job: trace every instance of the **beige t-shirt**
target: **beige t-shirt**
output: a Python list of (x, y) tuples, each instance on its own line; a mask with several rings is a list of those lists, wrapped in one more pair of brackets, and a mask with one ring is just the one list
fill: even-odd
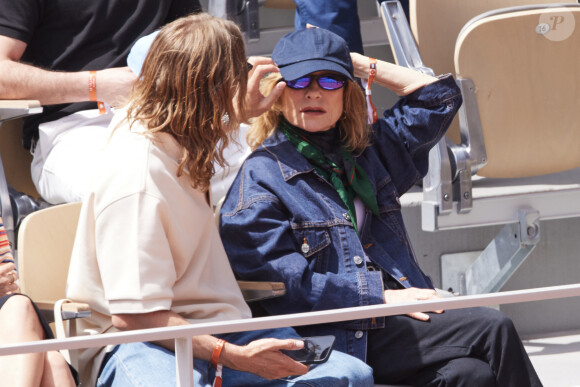
[[(171, 135), (160, 133), (148, 137), (140, 133), (142, 129), (135, 125), (131, 130), (125, 125), (116, 130), (102, 155), (91, 192), (83, 203), (67, 283), (67, 297), (76, 301), (89, 303), (92, 310), (92, 317), (80, 320), (81, 332), (90, 333), (112, 332), (111, 314), (137, 314), (163, 310), (172, 310), (193, 323), (226, 320), (251, 317), (251, 313), (236, 282), (220, 239), (211, 207), (207, 204), (205, 194), (191, 187), (187, 172), (178, 178), (176, 174), (181, 148)], [(104, 351), (100, 349), (86, 349), (81, 355), (79, 367), (84, 382), (94, 385)], [(110, 127), (117, 125), (115, 119)]]

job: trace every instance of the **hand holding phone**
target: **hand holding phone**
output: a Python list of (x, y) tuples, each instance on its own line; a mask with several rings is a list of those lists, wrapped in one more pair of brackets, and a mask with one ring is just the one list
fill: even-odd
[(304, 346), (302, 349), (294, 350), (281, 350), (282, 353), (303, 364), (318, 364), (326, 362), (333, 348), (335, 340), (334, 336), (331, 335), (327, 336), (320, 336), (303, 338)]

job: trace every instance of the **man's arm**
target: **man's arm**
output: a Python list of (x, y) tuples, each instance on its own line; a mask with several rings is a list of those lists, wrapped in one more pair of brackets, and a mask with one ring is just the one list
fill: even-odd
[[(253, 341), (242, 347), (230, 343), (226, 343), (221, 353), (220, 362), (228, 368), (250, 372), (270, 380), (295, 375), (301, 375), (306, 373), (310, 367), (293, 360), (279, 351), (281, 349), (297, 350), (303, 347), (303, 341), (293, 339), (281, 340), (269, 338)], [(186, 325), (190, 323), (179, 315), (170, 311), (159, 311), (145, 314), (118, 314), (112, 316), (113, 325), (118, 329), (124, 331), (129, 330)], [(192, 337), (192, 344), (196, 358), (209, 361), (217, 340), (214, 336), (207, 335)], [(174, 351), (174, 340), (166, 340), (153, 343), (173, 351)]]
[[(0, 36), (0, 99), (37, 99), (43, 105), (89, 101), (88, 83), (89, 71), (73, 72), (61, 72), (46, 70), (19, 62), (27, 46), (25, 42), (4, 36)], [(136, 77), (127, 67), (102, 70), (97, 72), (97, 99), (112, 105), (122, 102), (120, 98), (128, 95)]]

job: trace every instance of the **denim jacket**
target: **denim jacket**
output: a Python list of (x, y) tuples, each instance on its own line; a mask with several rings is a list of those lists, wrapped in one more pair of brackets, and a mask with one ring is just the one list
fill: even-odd
[[(374, 124), (369, 146), (360, 154), (354, 155), (357, 163), (365, 169), (375, 190), (379, 207), (378, 217), (367, 209), (358, 235), (352, 225), (346, 207), (331, 184), (319, 175), (312, 166), (278, 130), (248, 157), (230, 189), (221, 210), (220, 232), (229, 259), (238, 278), (248, 280), (283, 281), (288, 289), (284, 296), (259, 302), (254, 309), (272, 315), (378, 304), (384, 303), (383, 289), (387, 288), (404, 287), (433, 288), (432, 282), (418, 266), (403, 222), (399, 197), (427, 173), (428, 152), (444, 134), (461, 103), (460, 93), (452, 76), (444, 76), (437, 81), (403, 97)], [(296, 328), (304, 336), (331, 334), (336, 336), (335, 348), (366, 361), (367, 330), (386, 326), (384, 317)], [(383, 272), (388, 282), (383, 283)]]

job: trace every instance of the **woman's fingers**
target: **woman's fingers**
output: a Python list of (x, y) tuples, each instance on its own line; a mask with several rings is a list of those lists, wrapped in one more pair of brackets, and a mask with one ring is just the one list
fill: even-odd
[(270, 73), (279, 72), (278, 68), (274, 63), (271, 58), (257, 57), (248, 57), (248, 63), (253, 64), (249, 74), (248, 85), (246, 97), (247, 117), (244, 117), (246, 120), (253, 117), (256, 117), (268, 110), (281, 95), (285, 86), (284, 81), (276, 85), (276, 86), (268, 96), (264, 96), (260, 90), (260, 83), (263, 77)]
[[(385, 303), (398, 303), (427, 300), (431, 299), (442, 298), (434, 289), (408, 288), (405, 289), (389, 289), (384, 292)], [(428, 314), (421, 312), (414, 312), (407, 315), (421, 321), (428, 321), (430, 318)], [(443, 313), (443, 310), (436, 310), (431, 313)]]

